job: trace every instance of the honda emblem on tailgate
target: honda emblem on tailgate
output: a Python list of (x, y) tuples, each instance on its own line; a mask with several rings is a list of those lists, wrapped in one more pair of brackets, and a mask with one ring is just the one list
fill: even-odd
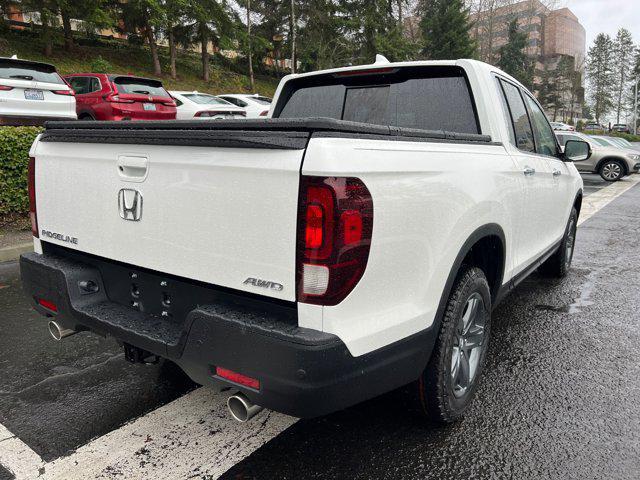
[(126, 220), (133, 221), (138, 221), (141, 219), (142, 211), (142, 205), (143, 199), (141, 194), (137, 190), (131, 189), (121, 189), (118, 194), (118, 205), (120, 217)]

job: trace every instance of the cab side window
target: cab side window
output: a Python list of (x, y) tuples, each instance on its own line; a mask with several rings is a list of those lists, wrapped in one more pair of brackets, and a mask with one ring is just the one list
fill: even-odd
[(544, 113), (535, 101), (527, 94), (524, 94), (532, 116), (532, 122), (536, 137), (537, 143), (537, 153), (549, 156), (558, 156), (557, 146), (554, 133)]
[(525, 104), (518, 88), (510, 83), (500, 80), (507, 102), (509, 109), (515, 135), (515, 144), (518, 149), (529, 152), (535, 153), (535, 146), (533, 132)]

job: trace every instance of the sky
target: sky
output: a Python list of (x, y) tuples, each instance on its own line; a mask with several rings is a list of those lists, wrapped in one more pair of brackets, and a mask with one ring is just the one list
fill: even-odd
[(594, 39), (598, 33), (607, 33), (613, 37), (621, 26), (632, 32), (635, 44), (640, 44), (640, 0), (565, 0), (559, 2), (559, 7), (566, 6), (572, 10), (586, 30), (587, 50), (592, 44)]

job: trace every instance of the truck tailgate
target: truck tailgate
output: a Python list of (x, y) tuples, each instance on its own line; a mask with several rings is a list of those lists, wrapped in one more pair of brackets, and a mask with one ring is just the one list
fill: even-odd
[[(174, 145), (166, 146), (139, 138), (132, 141), (124, 134), (119, 144), (117, 134), (106, 142), (93, 141), (87, 137), (74, 141), (74, 135), (90, 134), (90, 130), (64, 131), (64, 137), (56, 139), (55, 130), (46, 132), (36, 146), (35, 177), (38, 224), (41, 240), (128, 264), (221, 286), (290, 301), (295, 300), (295, 271), (296, 231), (299, 176), (307, 134), (275, 132), (252, 143), (246, 136), (218, 135), (219, 143), (209, 140), (207, 146)], [(173, 135), (179, 140), (189, 135), (174, 131)], [(172, 132), (164, 132), (164, 139), (171, 137)]]

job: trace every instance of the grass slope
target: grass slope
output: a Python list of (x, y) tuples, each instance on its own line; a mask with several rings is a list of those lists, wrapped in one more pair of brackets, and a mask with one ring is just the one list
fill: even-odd
[[(38, 36), (28, 31), (20, 32), (0, 32), (0, 57), (17, 54), (18, 58), (39, 61), (54, 64), (60, 74), (91, 72), (93, 64), (99, 56), (111, 65), (109, 73), (118, 73), (154, 77), (151, 57), (148, 48), (132, 46), (120, 41), (100, 41), (98, 45), (76, 45), (72, 51), (66, 51), (61, 43), (56, 44), (52, 57), (44, 57), (43, 52), (43, 45)], [(163, 73), (162, 81), (167, 89), (186, 90), (196, 90), (213, 94), (230, 93), (250, 93), (248, 76), (231, 71), (218, 63), (213, 56), (211, 62), (211, 81), (205, 82), (200, 78), (201, 72), (200, 56), (192, 52), (179, 51), (177, 62), (178, 79), (173, 81), (169, 74), (169, 57), (167, 48), (159, 47)], [(277, 78), (257, 76), (255, 93), (272, 96), (278, 83)]]

